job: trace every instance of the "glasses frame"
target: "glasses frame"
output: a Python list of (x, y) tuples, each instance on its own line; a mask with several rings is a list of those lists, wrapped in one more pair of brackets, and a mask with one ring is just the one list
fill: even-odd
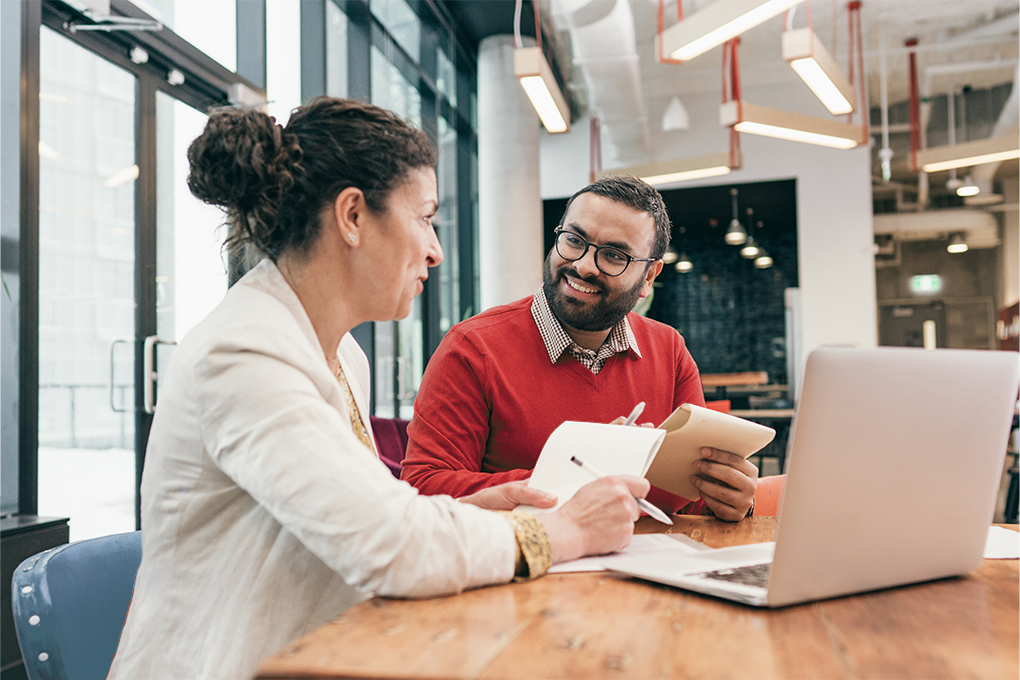
[[(554, 230), (554, 247), (558, 255), (563, 259), (570, 262), (575, 262), (584, 258), (587, 253), (591, 248), (595, 249), (594, 261), (597, 268), (605, 275), (611, 277), (616, 277), (620, 276), (626, 272), (631, 262), (654, 262), (661, 258), (642, 258), (634, 257), (614, 246), (602, 246), (591, 243), (585, 238), (579, 234), (563, 227), (559, 227)], [(622, 270), (616, 274), (612, 274), (605, 271), (600, 264), (599, 252), (603, 250), (609, 250), (619, 253), (628, 259)], [(585, 247), (579, 256), (572, 258), (565, 256), (560, 250), (560, 237), (564, 234), (569, 234), (580, 239), (585, 243)]]

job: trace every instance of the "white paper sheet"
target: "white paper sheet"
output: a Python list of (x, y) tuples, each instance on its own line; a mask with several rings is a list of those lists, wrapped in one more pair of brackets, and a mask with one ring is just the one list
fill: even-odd
[(587, 557), (558, 564), (549, 569), (549, 573), (605, 571), (607, 565), (611, 565), (614, 558), (645, 557), (672, 553), (681, 556), (704, 552), (712, 549), (682, 534), (638, 534), (633, 536), (631, 544), (623, 551), (610, 555)]
[(984, 550), (984, 559), (1020, 559), (1020, 533), (1002, 527), (990, 526)]

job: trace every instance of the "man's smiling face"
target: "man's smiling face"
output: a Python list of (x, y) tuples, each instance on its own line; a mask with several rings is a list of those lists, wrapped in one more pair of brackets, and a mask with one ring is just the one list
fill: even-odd
[[(563, 259), (554, 247), (548, 255), (543, 272), (544, 291), (553, 312), (563, 325), (581, 331), (599, 331), (611, 329), (632, 309), (639, 299), (649, 293), (654, 279), (661, 267), (661, 262), (652, 263), (632, 262), (620, 276), (610, 277), (599, 270), (595, 263), (595, 247), (590, 247), (583, 257), (573, 262)], [(614, 247), (634, 257), (649, 257), (652, 249), (655, 225), (652, 215), (591, 192), (578, 195), (570, 205), (561, 225), (562, 229), (575, 233), (594, 245)]]

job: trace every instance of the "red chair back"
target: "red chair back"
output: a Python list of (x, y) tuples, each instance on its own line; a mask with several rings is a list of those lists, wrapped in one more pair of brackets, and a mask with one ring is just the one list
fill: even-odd
[(705, 406), (709, 409), (728, 414), (731, 409), (731, 401), (727, 399), (728, 400), (707, 401)]
[(778, 516), (787, 474), (759, 477), (757, 490), (755, 494), (753, 516)]
[(400, 478), (401, 464), (406, 452), (408, 438), (407, 433), (407, 426), (409, 421), (401, 419), (394, 419), (371, 416), (370, 421), (374, 436), (377, 450), (381, 460), (396, 478)]

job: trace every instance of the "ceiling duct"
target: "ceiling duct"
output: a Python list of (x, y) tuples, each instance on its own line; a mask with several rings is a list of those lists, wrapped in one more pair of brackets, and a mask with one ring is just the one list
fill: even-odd
[(584, 76), (591, 112), (599, 119), (602, 138), (608, 149), (609, 165), (625, 165), (634, 161), (633, 150), (642, 147), (646, 155), (650, 150), (650, 137), (635, 36), (634, 19), (628, 0), (554, 0), (555, 13), (561, 17), (570, 35), (574, 63)]
[(874, 216), (874, 232), (876, 236), (889, 235), (899, 241), (921, 241), (949, 238), (951, 233), (964, 232), (970, 249), (993, 248), (999, 246), (998, 224), (994, 216), (987, 212), (978, 210), (942, 210), (911, 213), (899, 213), (879, 214)]

